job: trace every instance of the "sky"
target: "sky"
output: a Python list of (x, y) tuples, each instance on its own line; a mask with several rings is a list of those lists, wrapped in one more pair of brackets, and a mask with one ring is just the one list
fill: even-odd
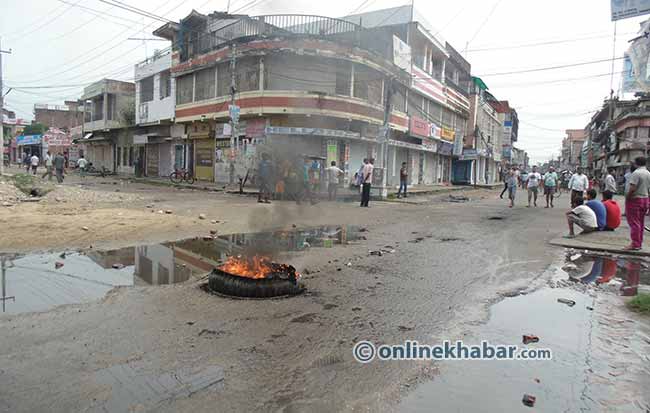
[[(497, 99), (509, 101), (519, 114), (520, 124), (517, 146), (527, 151), (533, 162), (543, 162), (559, 154), (565, 129), (582, 129), (609, 94), (611, 61), (552, 70), (512, 74), (502, 73), (621, 57), (646, 16), (620, 20), (616, 25), (617, 37), (614, 43), (615, 24), (610, 21), (610, 0), (602, 0), (414, 0), (415, 7), (438, 32), (437, 36), (446, 40), (465, 56), (472, 66), (472, 74), (481, 77)], [(83, 86), (105, 77), (123, 80), (133, 80), (133, 65), (153, 54), (154, 50), (167, 48), (169, 42), (151, 40), (151, 32), (164, 23), (94, 0), (0, 0), (0, 49), (11, 49), (13, 53), (3, 55), (5, 93), (8, 87), (18, 87), (5, 97), (5, 106), (22, 118), (33, 120), (33, 103), (63, 104), (64, 99), (79, 99)], [(323, 2), (300, 0), (230, 0), (230, 11), (251, 14), (310, 14), (334, 17), (409, 4), (398, 0), (330, 0)], [(176, 22), (194, 9), (203, 13), (226, 10), (229, 0), (119, 0)], [(613, 88), (618, 94), (623, 60), (615, 60)]]

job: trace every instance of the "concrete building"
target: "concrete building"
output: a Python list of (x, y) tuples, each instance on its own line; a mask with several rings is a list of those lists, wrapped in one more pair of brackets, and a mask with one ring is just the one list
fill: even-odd
[[(175, 114), (175, 82), (171, 75), (171, 49), (161, 52), (156, 52), (154, 56), (140, 63), (135, 66), (135, 92), (136, 122), (137, 128), (134, 135), (133, 145), (144, 145), (144, 162), (142, 174), (150, 177), (161, 176), (169, 176), (175, 168), (185, 168), (188, 157), (187, 145), (184, 139), (185, 131), (183, 125), (173, 125)], [(133, 172), (130, 166), (123, 163), (117, 168), (120, 173), (129, 173)], [(125, 149), (118, 147), (118, 153), (124, 153)]]
[(510, 106), (509, 102), (506, 100), (504, 101), (500, 101), (494, 106), (496, 110), (499, 121), (502, 127), (501, 142), (502, 154), (501, 163), (501, 167), (512, 164), (512, 148), (518, 137), (518, 125), (519, 127), (518, 115), (515, 109)]
[(12, 163), (21, 162), (22, 155), (18, 146), (16, 137), (21, 135), (23, 128), (30, 123), (20, 118), (17, 118), (15, 112), (9, 110), (3, 107), (1, 117), (1, 126), (3, 129), (3, 140), (4, 144), (2, 150), (4, 160), (7, 159)]
[(566, 136), (562, 142), (562, 160), (563, 168), (574, 170), (579, 166), (581, 166), (581, 162), (582, 150), (587, 134), (584, 129), (566, 129)]
[(479, 78), (473, 77), (469, 100), (470, 104), (469, 116), (464, 137), (462, 152), (454, 162), (454, 183), (463, 184), (492, 184), (499, 181), (503, 127), (497, 114), (498, 100), (488, 92), (485, 83)]
[(66, 131), (69, 131), (73, 128), (82, 125), (83, 121), (83, 106), (76, 101), (65, 101), (63, 105), (35, 104), (34, 107), (35, 122), (40, 123), (50, 128), (55, 128)]
[[(255, 167), (258, 150), (270, 151), (277, 159), (301, 160), (304, 154), (321, 159), (321, 165), (335, 160), (345, 171), (345, 183), (350, 181), (365, 157), (377, 158), (376, 166), (386, 165), (387, 186), (397, 187), (401, 162), (407, 162), (411, 185), (449, 182), (453, 142), (458, 131), (462, 136), (470, 105), (463, 92), (469, 76), (469, 64), (415, 18), (409, 6), (335, 19), (317, 16), (250, 16), (219, 13), (204, 15), (193, 12), (178, 23), (165, 24), (153, 33), (174, 42), (171, 72), (176, 81), (175, 122), (186, 126), (188, 165), (198, 179), (229, 183), (232, 168), (238, 176)], [(234, 100), (239, 118), (234, 135), (230, 123), (231, 83), (235, 80)], [(382, 152), (386, 140), (388, 149)], [(381, 168), (376, 176), (381, 180)]]
[(87, 160), (97, 168), (105, 168), (111, 171), (126, 171), (132, 173), (137, 159), (143, 159), (145, 152), (144, 145), (134, 145), (133, 140), (135, 117), (135, 83), (107, 79), (103, 79), (86, 87), (81, 98), (84, 108), (83, 136), (78, 143), (84, 145), (87, 151), (85, 155)]

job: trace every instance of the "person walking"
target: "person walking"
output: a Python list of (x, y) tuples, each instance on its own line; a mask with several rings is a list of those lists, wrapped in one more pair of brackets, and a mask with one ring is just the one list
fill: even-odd
[(400, 171), (400, 186), (397, 195), (398, 198), (402, 198), (402, 193), (404, 198), (407, 198), (407, 184), (408, 176), (407, 163), (403, 161)]
[(519, 183), (518, 184), (518, 179), (517, 171), (514, 166), (510, 171), (507, 181), (508, 189), (508, 195), (510, 202), (509, 208), (513, 208), (514, 206), (517, 188)]
[(83, 155), (77, 160), (77, 165), (79, 169), (80, 173), (80, 177), (83, 179), (85, 179), (86, 175), (87, 160), (85, 159)]
[(587, 176), (582, 173), (582, 168), (578, 167), (576, 173), (572, 175), (569, 181), (568, 187), (571, 192), (571, 207), (574, 208), (577, 206), (576, 200), (578, 196), (582, 199), (584, 198), (584, 192), (588, 189), (589, 185)]
[(271, 162), (270, 157), (267, 153), (263, 153), (261, 158), (262, 158), (258, 166), (258, 178), (259, 182), (258, 203), (265, 203), (270, 204), (271, 183), (273, 182), (273, 166)]
[(544, 193), (546, 200), (546, 207), (544, 208), (549, 208), (550, 203), (550, 209), (554, 207), (553, 203), (554, 195), (558, 185), (558, 176), (555, 171), (554, 167), (551, 166), (548, 172), (544, 176), (543, 180), (544, 184)]
[(613, 173), (615, 172), (615, 168), (614, 168), (609, 167), (608, 170), (604, 180), (604, 188), (603, 193), (607, 193), (608, 192), (611, 194), (612, 198), (616, 194), (618, 190), (615, 178), (614, 179)]
[(336, 166), (336, 161), (331, 161), (331, 165), (325, 170), (328, 181), (328, 187), (327, 185), (328, 193), (328, 201), (335, 201), (337, 196), (337, 190), (339, 183), (339, 177), (344, 173), (341, 169)]
[(650, 205), (648, 198), (650, 187), (650, 173), (645, 166), (647, 161), (645, 157), (637, 157), (634, 161), (636, 168), (630, 177), (628, 190), (626, 194), (626, 202), (625, 206), (626, 216), (630, 229), (631, 244), (624, 249), (626, 250), (640, 250), (642, 246), (644, 231), (644, 221)]
[(362, 188), (361, 207), (369, 207), (370, 194), (371, 188), (372, 177), (374, 168), (374, 159), (369, 159), (365, 164), (362, 171), (362, 175), (363, 181)]
[(534, 207), (537, 207), (537, 199), (538, 195), (539, 185), (541, 181), (541, 175), (537, 171), (537, 166), (532, 166), (532, 172), (528, 174), (527, 179), (528, 199), (528, 203), (527, 207), (530, 208), (531, 206), (531, 198), (533, 198)]
[(50, 182), (52, 180), (53, 172), (53, 160), (50, 151), (47, 151), (44, 160), (46, 168), (46, 172), (43, 174), (42, 179), (46, 179), (45, 178), (47, 175)]
[(65, 159), (60, 152), (54, 157), (53, 163), (56, 174), (57, 181), (60, 185), (63, 182), (64, 176)]
[(28, 173), (29, 173), (31, 166), (31, 156), (28, 154), (30, 153), (25, 152), (23, 159), (23, 166), (25, 169), (27, 174)]
[(504, 187), (500, 195), (500, 199), (503, 199), (503, 195), (508, 191), (508, 180), (511, 169), (507, 167), (506, 167), (501, 170), (501, 179), (504, 183)]
[(37, 175), (37, 169), (40, 161), (39, 157), (35, 154), (34, 153), (30, 159), (30, 161), (32, 172), (33, 175)]

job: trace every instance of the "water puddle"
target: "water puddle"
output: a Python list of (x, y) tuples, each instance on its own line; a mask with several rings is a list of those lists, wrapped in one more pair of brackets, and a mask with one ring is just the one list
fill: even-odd
[(210, 239), (199, 238), (161, 244), (137, 246), (107, 251), (58, 252), (37, 254), (0, 254), (0, 300), (3, 313), (11, 314), (46, 311), (59, 305), (89, 302), (100, 299), (115, 286), (139, 286), (175, 284), (204, 276), (229, 255), (244, 254), (252, 250), (270, 253), (289, 251), (299, 251), (312, 247), (330, 247), (354, 241), (362, 237), (360, 228), (348, 226), (323, 226), (312, 228), (254, 233), (225, 235)]
[[(454, 412), (487, 412), (532, 411), (555, 412), (596, 411), (641, 412), (650, 411), (650, 401), (645, 393), (650, 383), (650, 372), (646, 367), (650, 350), (650, 323), (634, 321), (615, 295), (596, 293), (601, 287), (610, 286), (609, 291), (627, 296), (636, 294), (649, 280), (648, 264), (643, 261), (618, 257), (595, 256), (573, 253), (562, 279), (557, 282), (557, 288), (545, 287), (534, 292), (507, 298), (491, 307), (489, 321), (464, 339), (466, 343), (475, 344), (485, 339), (494, 344), (517, 344), (521, 347), (551, 348), (554, 359), (546, 361), (447, 361), (439, 363), (440, 375), (434, 381), (423, 384), (405, 398), (397, 410), (401, 412), (414, 413), (435, 411)], [(525, 394), (536, 396), (534, 408), (526, 407), (521, 401)], [(539, 336), (539, 342), (522, 345), (523, 335)]]

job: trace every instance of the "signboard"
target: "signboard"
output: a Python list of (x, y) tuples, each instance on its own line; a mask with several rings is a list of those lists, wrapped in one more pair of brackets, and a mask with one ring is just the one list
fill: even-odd
[(42, 140), (42, 135), (38, 134), (39, 135), (20, 135), (16, 137), (16, 145), (18, 146), (33, 145), (40, 145)]
[(422, 137), (429, 137), (431, 133), (431, 124), (424, 120), (415, 116), (411, 116), (410, 121), (409, 134)]
[(444, 127), (443, 126), (441, 135), (442, 139), (453, 142), (455, 137), (455, 131), (452, 129), (446, 128)]
[(65, 133), (55, 133), (51, 134), (49, 133), (44, 134), (42, 139), (43, 145), (52, 146), (69, 146), (72, 144), (72, 140), (71, 136)]
[(136, 145), (140, 145), (147, 144), (148, 142), (148, 135), (134, 135), (133, 138), (133, 144)]
[(232, 121), (236, 123), (239, 121), (240, 113), (240, 107), (236, 105), (229, 105), (229, 115)]
[(399, 38), (393, 34), (393, 63), (400, 68), (411, 74), (411, 50), (410, 46)]
[(434, 123), (431, 123), (430, 126), (430, 137), (437, 139), (441, 139), (442, 131), (442, 129)]
[(361, 137), (359, 133), (340, 130), (337, 130), (318, 128), (290, 127), (270, 126), (265, 129), (266, 134), (270, 135), (274, 134), (285, 135), (307, 135), (324, 136), (357, 139)]
[(453, 145), (449, 143), (445, 142), (439, 142), (438, 145), (438, 152), (443, 155), (451, 155), (453, 151)]
[(637, 83), (635, 76), (634, 68), (630, 56), (625, 52), (624, 56), (622, 76), (622, 93), (635, 93), (641, 91)]
[(650, 0), (611, 0), (611, 20), (614, 21), (642, 15), (650, 13)]
[(464, 142), (463, 141), (463, 137), (461, 134), (457, 134), (455, 138), (453, 148), (453, 152), (452, 152), (454, 156), (458, 156), (462, 155)]

